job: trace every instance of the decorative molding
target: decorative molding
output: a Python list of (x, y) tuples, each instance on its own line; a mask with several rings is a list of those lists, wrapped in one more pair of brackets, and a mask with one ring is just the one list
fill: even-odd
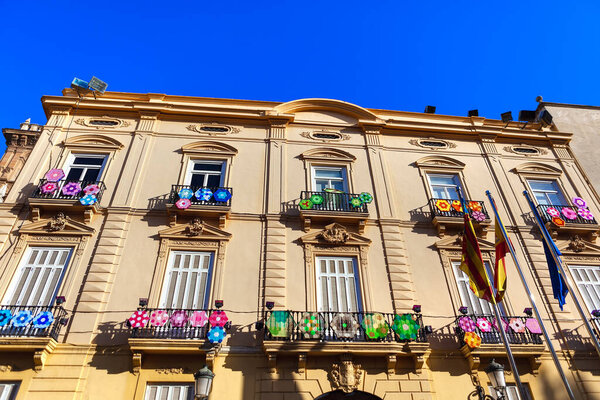
[[(298, 239), (304, 244), (310, 244), (319, 249), (335, 249), (338, 251), (348, 251), (341, 249), (346, 249), (353, 246), (359, 248), (355, 246), (366, 246), (370, 245), (371, 241), (370, 239), (353, 232), (349, 232), (344, 225), (333, 223), (332, 224), (326, 225), (322, 231), (310, 233)], [(331, 246), (336, 244), (341, 246)]]
[[(77, 118), (74, 122), (79, 125), (91, 128), (102, 129), (111, 129), (123, 127), (127, 127), (132, 124), (128, 121), (108, 116), (103, 116), (101, 117), (97, 117)], [(117, 123), (112, 125), (103, 125), (101, 124), (97, 125), (90, 122), (92, 121), (104, 121), (109, 123), (112, 122)]]
[[(92, 235), (96, 230), (83, 223), (74, 220), (67, 216), (63, 212), (59, 212), (56, 216), (46, 219), (41, 219), (35, 222), (30, 223), (23, 226), (19, 229), (19, 234), (41, 235), (40, 237), (42, 241), (72, 241), (72, 239), (65, 237), (61, 237), (64, 235), (80, 236), (85, 235)], [(54, 234), (48, 237), (48, 233)]]
[(333, 364), (330, 376), (333, 390), (341, 390), (345, 393), (349, 393), (357, 389), (361, 385), (361, 381), (364, 375), (364, 371), (362, 369), (360, 364), (353, 363), (351, 359), (346, 359)]
[(201, 155), (217, 156), (226, 156), (230, 157), (234, 156), (238, 153), (237, 149), (227, 144), (223, 143), (207, 141), (201, 141), (197, 142), (191, 143), (185, 145), (181, 147), (182, 153), (189, 153)]
[(0, 372), (10, 372), (15, 368), (14, 365), (10, 364), (3, 364), (5, 365), (0, 365)]
[(159, 368), (155, 369), (156, 373), (161, 374), (178, 374), (191, 373), (190, 369), (186, 367), (181, 367), (179, 368)]
[(48, 230), (52, 232), (60, 231), (64, 229), (66, 225), (67, 219), (64, 213), (60, 212), (55, 215), (55, 216), (51, 218), (50, 222), (48, 224)]
[[(454, 142), (450, 142), (446, 140), (442, 140), (434, 137), (428, 137), (430, 138), (412, 139), (408, 141), (411, 145), (429, 149), (434, 150), (443, 150), (451, 148), (455, 148), (458, 146)], [(443, 144), (443, 146), (435, 146), (427, 145), (426, 142), (435, 142)]]
[[(503, 147), (504, 151), (509, 152), (523, 156), (528, 157), (535, 157), (541, 155), (545, 155), (549, 153), (546, 149), (536, 147), (526, 144), (520, 144), (518, 145), (510, 145)], [(528, 149), (534, 151), (530, 153), (525, 153), (517, 151), (518, 148)]]
[(586, 246), (585, 242), (581, 239), (579, 235), (571, 236), (568, 246), (569, 249), (575, 252), (581, 252), (585, 250)]
[(201, 234), (203, 232), (205, 224), (204, 221), (198, 218), (193, 218), (189, 223), (187, 229), (189, 233), (187, 233), (191, 236), (197, 236)]
[(357, 159), (355, 156), (345, 151), (339, 149), (331, 148), (318, 148), (316, 149), (312, 149), (302, 153), (300, 157), (305, 160), (314, 160), (318, 161), (321, 160), (345, 162), (353, 162)]
[(555, 176), (559, 176), (563, 173), (561, 170), (555, 167), (546, 164), (535, 162), (527, 162), (516, 167), (511, 171), (521, 174), (533, 173), (534, 174), (543, 174)]
[(347, 231), (343, 226), (332, 224), (324, 229), (319, 236), (329, 243), (336, 244), (342, 244), (346, 242), (350, 237)]
[(86, 148), (108, 150), (117, 150), (122, 148), (125, 146), (117, 140), (107, 136), (102, 136), (94, 134), (90, 135), (83, 135), (73, 136), (65, 140), (62, 144), (66, 147), (82, 148)]
[(208, 123), (192, 124), (185, 127), (190, 131), (198, 133), (205, 134), (209, 136), (219, 136), (232, 134), (236, 134), (240, 132), (239, 128), (227, 125), (221, 124), (217, 122)]
[(464, 163), (452, 158), (443, 156), (427, 156), (415, 161), (416, 166), (420, 168), (434, 167), (437, 168), (442, 167), (456, 169), (462, 169), (466, 166)]
[[(300, 133), (301, 136), (309, 139), (326, 143), (327, 142), (336, 142), (348, 140), (352, 137), (348, 134), (342, 134), (341, 132), (327, 129), (320, 130), (316, 130), (311, 132), (307, 131)], [(338, 138), (327, 138), (317, 137), (317, 135), (334, 135)]]

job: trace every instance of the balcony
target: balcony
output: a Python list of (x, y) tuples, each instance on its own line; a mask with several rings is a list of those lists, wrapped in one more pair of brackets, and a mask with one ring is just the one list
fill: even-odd
[(172, 185), (167, 207), (171, 221), (171, 226), (175, 226), (177, 216), (204, 217), (211, 217), (218, 218), (220, 228), (224, 228), (227, 216), (229, 215), (231, 208), (231, 201), (233, 194), (233, 189), (229, 187), (201, 187), (186, 185)]
[[(493, 315), (461, 315), (455, 319), (455, 332), (462, 346), (461, 352), (469, 361), (472, 368), (476, 369), (480, 362), (480, 357), (503, 357), (506, 353), (496, 319)], [(545, 348), (542, 339), (542, 332), (537, 320), (529, 316), (503, 316), (502, 326), (505, 332), (513, 353), (515, 357), (529, 358), (532, 369), (536, 370), (541, 363), (540, 357)], [(473, 339), (473, 332), (481, 340)]]
[(304, 223), (304, 231), (308, 233), (312, 222), (318, 221), (326, 223), (334, 222), (347, 223), (349, 222), (358, 224), (359, 233), (363, 233), (366, 220), (369, 215), (367, 204), (373, 200), (372, 196), (368, 193), (354, 194), (347, 193), (327, 192), (302, 191), (300, 196), (299, 205), (300, 216)]
[(563, 232), (568, 232), (574, 234), (588, 234), (592, 241), (595, 241), (595, 235), (592, 234), (598, 231), (599, 227), (595, 218), (587, 208), (579, 208), (575, 206), (563, 205), (538, 205), (537, 210), (541, 217), (547, 228), (554, 233)]
[(218, 352), (221, 343), (227, 335), (227, 330), (232, 326), (225, 312), (217, 310), (197, 309), (150, 308), (140, 307), (132, 314), (127, 323), (130, 328), (130, 337), (128, 341), (133, 355), (134, 371), (140, 371), (142, 354), (190, 354), (195, 355), (204, 354), (209, 365), (211, 365)]
[(346, 353), (387, 357), (389, 370), (394, 370), (397, 357), (412, 357), (416, 369), (420, 369), (424, 360), (424, 355), (428, 349), (427, 334), (429, 327), (424, 327), (421, 314), (400, 314), (353, 312), (344, 313), (334, 312), (272, 311), (267, 311), (262, 322), (264, 326), (263, 346), (273, 369), (278, 354), (296, 354), (299, 358), (299, 368), (303, 370), (307, 356), (338, 355)]
[(593, 329), (594, 329), (596, 336), (600, 339), (600, 312), (598, 312), (599, 315), (591, 318), (590, 321), (591, 324)]
[(46, 359), (56, 346), (58, 337), (61, 329), (67, 323), (66, 312), (62, 306), (0, 306), (0, 352), (33, 352), (34, 367), (37, 372), (42, 369)]
[(41, 179), (38, 186), (34, 190), (29, 198), (32, 214), (33, 221), (39, 220), (42, 210), (78, 211), (82, 211), (85, 219), (86, 223), (90, 222), (93, 215), (98, 212), (100, 202), (103, 194), (106, 188), (102, 181), (59, 181), (57, 182)]
[[(462, 229), (464, 225), (463, 212), (461, 204), (458, 200), (451, 200), (436, 198), (431, 198), (428, 203), (431, 213), (432, 221), (436, 228), (440, 237), (444, 236), (448, 228)], [(465, 200), (470, 215), (479, 236), (485, 238), (487, 234), (487, 227), (492, 223), (483, 201), (471, 200)]]

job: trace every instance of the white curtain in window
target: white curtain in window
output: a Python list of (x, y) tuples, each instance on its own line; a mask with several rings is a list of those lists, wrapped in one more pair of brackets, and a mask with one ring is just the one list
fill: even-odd
[(193, 385), (189, 384), (148, 384), (146, 389), (145, 400), (193, 400), (193, 391), (194, 393)]
[(196, 309), (208, 307), (208, 290), (210, 286), (210, 281), (212, 258), (212, 253), (206, 252), (176, 251), (171, 251), (169, 259), (169, 265), (166, 273), (164, 286), (161, 301), (161, 307), (170, 308)]
[(318, 311), (351, 312), (359, 311), (359, 300), (356, 270), (356, 259), (344, 257), (316, 257), (317, 279), (317, 298)]

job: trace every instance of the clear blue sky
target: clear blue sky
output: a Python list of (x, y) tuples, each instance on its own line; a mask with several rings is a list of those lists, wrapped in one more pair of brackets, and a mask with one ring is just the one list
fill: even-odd
[(0, 81), (0, 127), (15, 127), (27, 117), (40, 124), (46, 121), (40, 102), (41, 95), (59, 95), (75, 76), (88, 80), (93, 74), (109, 83), (108, 90), (280, 101), (309, 97), (336, 98), (368, 107), (422, 112), (427, 104), (435, 105), (439, 114), (465, 115), (468, 109), (478, 108), (482, 116), (496, 118), (506, 110), (535, 109), (535, 97), (542, 94), (547, 101), (600, 105), (600, 83), (598, 79), (600, 31), (598, 1), (405, 1), (167, 1), (0, 1), (0, 54), (2, 58)]

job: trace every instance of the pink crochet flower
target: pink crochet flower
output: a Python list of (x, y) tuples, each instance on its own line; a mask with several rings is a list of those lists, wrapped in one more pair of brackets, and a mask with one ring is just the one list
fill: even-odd
[(209, 320), (211, 326), (216, 327), (224, 327), (227, 322), (228, 322), (228, 318), (225, 312), (223, 311), (215, 311), (210, 315)]
[(182, 327), (186, 325), (188, 318), (186, 313), (187, 312), (179, 310), (181, 311), (176, 311), (172, 313), (170, 320), (171, 324), (171, 326), (176, 327)]
[(463, 331), (468, 332), (475, 332), (476, 328), (476, 326), (472, 319), (468, 317), (461, 317), (459, 320), (459, 326)]
[(149, 320), (149, 317), (147, 312), (143, 310), (141, 310), (133, 313), (128, 320), (129, 320), (130, 326), (133, 328), (141, 328), (145, 327)]
[(65, 172), (61, 169), (51, 169), (45, 174), (45, 179), (52, 182), (56, 182), (61, 180), (61, 179), (65, 177)]
[(186, 209), (190, 207), (191, 203), (192, 202), (188, 199), (179, 199), (175, 204), (177, 208), (182, 209)]
[(474, 219), (479, 222), (481, 222), (485, 221), (486, 217), (484, 213), (480, 211), (473, 211), (471, 214), (473, 218)]
[(57, 190), (58, 186), (57, 183), (53, 182), (47, 182), (41, 186), (41, 189), (42, 193), (47, 194), (53, 193)]
[[(501, 318), (501, 321), (502, 327), (506, 333), (508, 327), (507, 322), (504, 318)], [(496, 330), (499, 330), (499, 327), (495, 318), (492, 319), (492, 324)]]
[(63, 186), (62, 191), (63, 195), (68, 196), (74, 196), (80, 193), (81, 191), (81, 185), (77, 182), (69, 182)]
[(574, 204), (579, 208), (586, 208), (587, 206), (587, 205), (586, 201), (579, 197), (574, 197), (572, 198), (573, 204)]
[(573, 220), (577, 218), (577, 213), (573, 210), (570, 208), (565, 207), (565, 208), (562, 209), (561, 212), (565, 218), (570, 219), (568, 220)]
[(189, 322), (191, 326), (196, 327), (203, 327), (208, 322), (208, 318), (206, 312), (204, 311), (194, 311), (191, 315), (189, 319)]
[(555, 208), (553, 207), (549, 207), (546, 209), (546, 213), (552, 217), (559, 217), (560, 215), (559, 211)]
[(486, 318), (480, 317), (481, 318), (477, 318), (477, 326), (481, 331), (482, 332), (486, 333), (491, 331), (492, 328), (490, 323)]
[(156, 310), (151, 313), (150, 320), (150, 324), (153, 326), (164, 326), (169, 320), (169, 316), (167, 312), (163, 310)]
[(578, 214), (583, 218), (587, 220), (593, 220), (593, 214), (588, 209), (584, 208), (579, 208), (578, 210)]
[(513, 331), (517, 333), (521, 333), (525, 332), (525, 325), (520, 319), (516, 318), (511, 318), (509, 324)]
[(541, 328), (536, 318), (528, 318), (525, 323), (526, 326), (529, 331), (534, 334), (542, 334)]
[(100, 192), (100, 188), (99, 185), (95, 184), (89, 184), (91, 185), (87, 185), (83, 190), (86, 195), (94, 195)]

